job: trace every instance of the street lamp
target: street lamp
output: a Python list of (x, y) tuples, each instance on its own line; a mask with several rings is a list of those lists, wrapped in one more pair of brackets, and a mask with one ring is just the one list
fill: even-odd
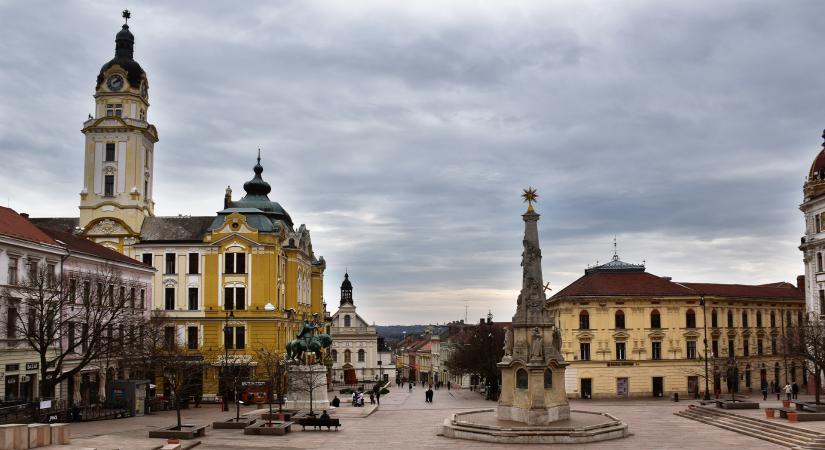
[(705, 358), (704, 364), (705, 374), (705, 387), (704, 400), (710, 400), (709, 387), (709, 379), (708, 356), (708, 345), (707, 334), (706, 311), (706, 304), (705, 299), (703, 294), (700, 300), (700, 305), (702, 306), (703, 314), (704, 337), (703, 342), (704, 342)]
[(231, 337), (231, 330), (228, 326), (230, 318), (234, 318), (234, 314), (232, 310), (226, 312), (224, 324), (224, 336), (225, 358), (223, 364), (221, 377), (224, 381), (223, 386), (224, 390), (223, 395), (224, 404), (223, 405), (223, 411), (228, 411), (228, 389), (226, 377), (228, 370), (227, 368), (228, 364), (228, 343)]

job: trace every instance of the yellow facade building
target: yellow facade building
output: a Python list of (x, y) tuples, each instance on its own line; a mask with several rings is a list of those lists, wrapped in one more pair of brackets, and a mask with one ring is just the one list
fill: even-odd
[(763, 383), (768, 386), (795, 382), (802, 386), (807, 378), (803, 363), (782, 354), (782, 338), (786, 329), (800, 322), (805, 306), (804, 293), (800, 287), (785, 282), (763, 285), (715, 284), (711, 283), (680, 283), (645, 272), (645, 266), (625, 263), (616, 254), (610, 262), (586, 270), (583, 276), (550, 298), (547, 303), (563, 333), (561, 353), (569, 364), (566, 374), (567, 395), (584, 398), (661, 397), (677, 393), (694, 397), (705, 392), (705, 331), (707, 336), (708, 372), (707, 382), (710, 395), (729, 393), (727, 373), (729, 357), (733, 356), (739, 377), (730, 380), (736, 392), (759, 392)]
[(245, 196), (233, 201), (231, 189), (227, 188), (223, 199), (216, 198), (216, 207), (224, 206), (216, 215), (159, 217), (154, 215), (154, 145), (158, 140), (157, 130), (149, 121), (148, 75), (134, 59), (134, 37), (125, 23), (116, 37), (115, 57), (100, 68), (95, 89), (95, 114), (85, 121), (82, 130), (85, 136), (83, 185), (80, 195), (80, 217), (32, 219), (36, 224), (49, 228), (74, 230), (100, 244), (123, 253), (155, 268), (153, 307), (168, 318), (167, 337), (212, 360), (212, 366), (202, 374), (204, 396), (217, 395), (220, 390), (217, 374), (226, 361), (244, 363), (244, 377), (255, 371), (254, 351), (264, 347), (282, 350), (288, 340), (294, 337), (304, 320), (323, 322), (326, 310), (323, 295), (323, 277), (326, 266), (323, 256), (316, 258), (306, 225), (295, 226), (290, 216), (280, 204), (269, 199), (270, 185), (263, 179), (259, 153), (253, 177), (244, 184)]

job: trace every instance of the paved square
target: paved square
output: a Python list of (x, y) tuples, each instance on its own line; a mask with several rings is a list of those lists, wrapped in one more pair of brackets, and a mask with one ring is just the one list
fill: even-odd
[[(301, 431), (300, 427), (294, 427), (292, 432), (282, 437), (245, 436), (238, 430), (209, 430), (198, 449), (254, 449), (258, 448), (301, 449), (329, 448), (334, 449), (366, 449), (382, 447), (395, 449), (474, 448), (490, 449), (509, 448), (501, 445), (445, 438), (437, 435), (443, 420), (452, 413), (461, 410), (495, 407), (495, 403), (482, 400), (478, 393), (464, 390), (437, 390), (432, 404), (424, 402), (424, 390), (419, 387), (409, 394), (405, 388), (382, 397), (382, 405), (367, 417), (360, 417), (364, 409), (345, 406), (335, 413), (344, 426), (338, 431)], [(586, 449), (682, 449), (686, 448), (729, 449), (734, 446), (751, 450), (784, 448), (764, 441), (675, 416), (674, 412), (687, 408), (689, 402), (674, 403), (664, 400), (617, 400), (613, 401), (572, 401), (571, 409), (602, 411), (616, 415), (628, 424), (633, 435), (627, 439), (575, 446)], [(147, 438), (149, 430), (174, 424), (174, 411), (169, 411), (139, 418), (72, 424), (73, 445), (47, 448), (57, 450), (86, 448), (136, 450), (157, 448), (163, 440)], [(200, 408), (182, 411), (186, 423), (208, 423), (230, 415), (220, 412), (217, 405), (207, 405)], [(825, 423), (806, 423), (806, 427), (825, 432)], [(247, 407), (241, 413), (254, 411)], [(524, 446), (530, 448), (550, 446)], [(748, 413), (758, 415), (758, 411)]]

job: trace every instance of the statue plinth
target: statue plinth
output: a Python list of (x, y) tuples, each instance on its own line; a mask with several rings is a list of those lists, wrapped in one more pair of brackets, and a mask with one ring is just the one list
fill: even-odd
[(321, 411), (330, 408), (327, 389), (327, 372), (325, 366), (318, 364), (304, 365), (292, 367), (289, 372), (289, 387), (286, 396), (286, 408), (291, 409)]

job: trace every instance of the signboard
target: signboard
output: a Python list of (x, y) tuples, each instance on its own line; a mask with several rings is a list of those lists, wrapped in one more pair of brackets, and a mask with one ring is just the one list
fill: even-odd
[(51, 408), (51, 400), (45, 400), (40, 402), (40, 409), (47, 409)]
[(636, 365), (636, 363), (629, 361), (618, 361), (616, 362), (609, 362), (607, 363), (607, 367), (619, 367), (632, 366)]
[(31, 363), (26, 363), (25, 368), (25, 370), (35, 370), (39, 369), (39, 362), (29, 362)]
[(251, 386), (265, 386), (267, 382), (263, 381), (242, 381), (240, 385), (246, 387)]
[(19, 369), (19, 364), (6, 364), (5, 367), (5, 371), (8, 372), (18, 371)]

